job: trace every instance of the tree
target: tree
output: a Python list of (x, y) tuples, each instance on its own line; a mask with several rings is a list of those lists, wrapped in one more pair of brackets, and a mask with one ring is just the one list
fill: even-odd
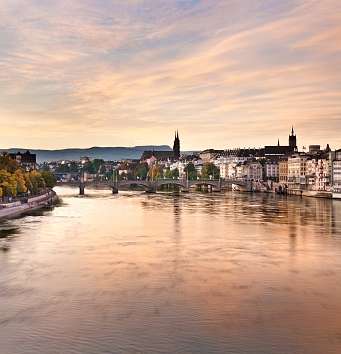
[(8, 155), (6, 154), (7, 155), (0, 156), (0, 170), (5, 170), (11, 173), (15, 172), (18, 168), (18, 163)]
[(176, 169), (171, 170), (171, 177), (175, 179), (177, 179), (179, 176), (179, 172), (178, 168), (174, 168)]
[(41, 172), (41, 175), (44, 180), (46, 187), (51, 188), (53, 188), (56, 184), (56, 179), (54, 175), (50, 172), (48, 171), (45, 171)]
[(4, 193), (4, 196), (12, 196), (12, 193), (13, 189), (11, 187), (10, 183), (6, 181), (4, 182), (3, 182), (1, 187)]
[(218, 179), (220, 175), (220, 171), (218, 167), (217, 167), (212, 163), (205, 163), (203, 166), (201, 174), (201, 177), (204, 179)]
[(197, 172), (193, 163), (189, 162), (191, 163), (188, 163), (184, 170), (185, 170), (186, 173), (189, 180), (196, 180), (197, 178)]
[(17, 194), (22, 194), (27, 192), (27, 188), (25, 178), (22, 170), (20, 169), (19, 169), (15, 171), (15, 175), (17, 183)]
[(172, 174), (170, 169), (171, 168), (167, 167), (164, 172), (164, 176), (166, 179), (170, 179), (172, 178)]
[(179, 176), (179, 170), (176, 168), (171, 170), (168, 166), (165, 171), (164, 175), (166, 179), (177, 179)]
[(148, 177), (152, 180), (154, 180), (162, 177), (163, 173), (161, 166), (157, 165), (159, 164), (153, 164), (155, 165), (151, 166), (148, 172)]
[(136, 179), (138, 177), (140, 179), (145, 180), (148, 174), (148, 164), (146, 163), (141, 163), (137, 164), (134, 170), (133, 174)]
[(91, 174), (95, 174), (99, 173), (102, 165), (103, 165), (104, 161), (105, 160), (99, 159), (95, 159), (92, 161), (87, 162), (84, 166), (84, 171), (89, 173)]
[[(0, 181), (1, 197), (15, 197), (22, 194), (26, 193), (29, 191), (32, 195), (37, 194), (41, 190), (46, 188), (46, 186), (52, 188), (55, 184), (55, 178), (51, 172), (44, 171), (41, 173), (35, 170), (29, 172), (25, 172), (20, 168), (16, 164), (17, 169), (13, 171), (6, 170), (6, 168), (0, 169)], [(2, 166), (5, 166), (9, 160), (4, 161), (4, 159), (1, 160)], [(10, 164), (10, 170), (16, 165)]]
[(9, 185), (10, 195), (14, 197), (18, 196), (17, 195), (17, 191), (18, 185), (15, 174), (11, 174), (8, 181)]
[(37, 171), (33, 170), (34, 171), (28, 172), (29, 173), (25, 174), (25, 178), (28, 188), (32, 195), (33, 194), (37, 194), (41, 188), (42, 189), (46, 187), (46, 185), (44, 179), (43, 179), (41, 174)]
[(17, 183), (16, 176), (13, 174), (9, 172), (4, 169), (0, 169), (0, 186), (2, 190), (3, 196), (16, 196), (17, 194)]

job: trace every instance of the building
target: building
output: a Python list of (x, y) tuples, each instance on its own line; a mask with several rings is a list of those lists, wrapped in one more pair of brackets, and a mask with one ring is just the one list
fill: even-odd
[(199, 156), (201, 160), (205, 163), (206, 162), (210, 162), (215, 159), (217, 159), (222, 153), (223, 155), (224, 150), (207, 149), (201, 152), (200, 152)]
[(178, 131), (176, 131), (173, 146), (173, 150), (167, 151), (157, 151), (153, 150), (149, 151), (144, 151), (140, 159), (143, 162), (147, 162), (149, 166), (152, 160), (157, 161), (170, 161), (179, 160), (180, 156), (180, 141)]
[(337, 194), (341, 195), (341, 149), (340, 149), (330, 153), (331, 173), (331, 182), (333, 191), (339, 193)]
[(331, 161), (328, 159), (323, 158), (323, 159), (314, 158), (312, 159), (308, 159), (306, 163), (306, 181), (308, 190), (323, 191), (330, 191), (331, 187)]
[(288, 182), (289, 188), (294, 189), (306, 189), (306, 183), (307, 185), (306, 176), (307, 176), (306, 171), (306, 167), (308, 158), (306, 155), (302, 154), (297, 154), (293, 156), (288, 158)]
[(290, 135), (289, 136), (289, 147), (290, 147), (292, 151), (296, 151), (298, 150), (297, 145), (297, 138), (295, 133), (294, 130), (293, 126), (292, 125), (292, 130)]
[(220, 178), (225, 179), (229, 178), (228, 177), (228, 173), (229, 163), (222, 163), (219, 165), (220, 177)]
[(325, 159), (319, 159), (317, 162), (316, 176), (315, 183), (315, 190), (322, 191), (330, 191), (331, 189), (331, 161), (328, 159), (323, 158)]
[(341, 160), (334, 160), (332, 164), (332, 175), (333, 189), (340, 190), (341, 190)]
[(178, 133), (178, 131), (176, 131), (175, 136), (175, 137), (173, 145), (173, 149), (174, 159), (178, 160), (180, 157), (180, 141)]
[(270, 180), (276, 182), (278, 182), (279, 178), (279, 165), (277, 161), (271, 160), (269, 160), (265, 162), (264, 169), (264, 173), (266, 180)]
[(247, 162), (237, 164), (235, 168), (236, 168), (236, 178), (237, 178), (249, 181), (262, 181), (263, 179), (263, 167), (261, 163), (257, 161), (245, 161)]
[(271, 146), (265, 146), (264, 151), (264, 153), (265, 157), (270, 158), (277, 158), (291, 155), (292, 154), (297, 151), (297, 139), (294, 130), (293, 126), (292, 129), (290, 136), (289, 134), (289, 145), (287, 146), (281, 146), (279, 140), (278, 141), (277, 145)]
[(239, 162), (243, 162), (247, 160), (262, 158), (264, 157), (264, 150), (263, 148), (259, 149), (255, 148), (238, 148), (234, 149), (229, 149), (224, 151), (221, 155), (224, 159), (226, 159), (230, 161)]
[(37, 164), (36, 159), (36, 154), (32, 154), (28, 149), (25, 153), (21, 153), (20, 151), (16, 153), (10, 153), (9, 156), (17, 162), (19, 166), (20, 166), (27, 171), (33, 170), (36, 169)]
[[(235, 179), (237, 175), (237, 168), (238, 162), (230, 162), (226, 163), (219, 164), (220, 176), (223, 179)], [(241, 164), (245, 161), (241, 162), (239, 163)]]
[(308, 189), (313, 190), (315, 189), (315, 185), (317, 174), (318, 166), (317, 168), (318, 160), (314, 158), (310, 158), (312, 159), (307, 160), (306, 167), (306, 180)]
[(169, 165), (169, 169), (172, 171), (177, 169), (179, 172), (179, 177), (184, 177), (186, 176), (185, 169), (187, 165), (187, 164), (181, 161), (175, 161)]
[(279, 183), (283, 185), (287, 185), (288, 179), (288, 160), (286, 159), (282, 159), (278, 161), (279, 171)]
[(320, 153), (321, 151), (321, 146), (319, 145), (309, 145), (309, 154), (313, 154)]

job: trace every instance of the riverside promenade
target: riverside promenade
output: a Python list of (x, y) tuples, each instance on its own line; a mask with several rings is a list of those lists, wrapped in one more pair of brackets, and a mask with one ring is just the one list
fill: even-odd
[(0, 202), (0, 221), (7, 219), (18, 217), (25, 214), (51, 205), (56, 202), (58, 198), (56, 193), (52, 190), (48, 190), (46, 193), (36, 196), (30, 197), (25, 200), (16, 201), (12, 203), (8, 203), (2, 204)]

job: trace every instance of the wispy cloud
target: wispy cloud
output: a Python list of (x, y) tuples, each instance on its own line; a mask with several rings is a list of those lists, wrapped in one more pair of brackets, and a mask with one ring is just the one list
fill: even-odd
[(189, 1), (106, 1), (100, 0), (44, 2), (33, 0), (5, 0), (0, 3), (0, 118), (2, 130), (8, 133), (2, 138), (1, 145), (7, 146), (20, 143), (28, 146), (115, 145), (169, 142), (173, 129), (179, 127), (184, 138), (185, 148), (203, 148), (209, 145), (220, 147), (235, 146), (243, 143), (256, 146), (273, 142), (277, 136), (286, 140), (288, 127), (293, 123), (298, 129), (302, 144), (317, 142), (341, 145), (341, 96), (341, 4), (335, 0), (317, 1), (313, 0), (259, 1)]

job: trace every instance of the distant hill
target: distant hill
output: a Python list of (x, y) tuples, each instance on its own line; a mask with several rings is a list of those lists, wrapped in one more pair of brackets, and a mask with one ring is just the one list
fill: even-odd
[(87, 156), (93, 159), (96, 158), (107, 160), (136, 159), (141, 157), (143, 151), (149, 150), (162, 151), (169, 151), (172, 149), (166, 145), (155, 146), (150, 144), (146, 146), (124, 147), (102, 147), (80, 148), (72, 148), (57, 150), (28, 149), (20, 148), (0, 149), (0, 153), (7, 151), (8, 152), (12, 153), (29, 151), (37, 155), (37, 162), (64, 160), (79, 160), (80, 157)]

